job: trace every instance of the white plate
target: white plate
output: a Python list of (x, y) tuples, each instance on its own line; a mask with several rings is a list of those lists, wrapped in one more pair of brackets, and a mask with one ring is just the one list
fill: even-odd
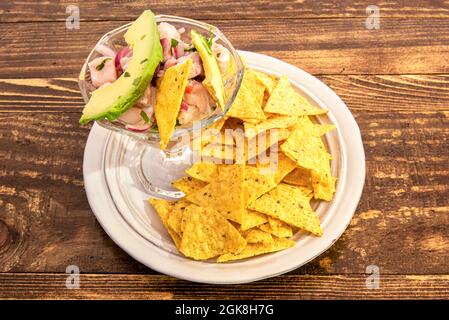
[(292, 237), (298, 243), (295, 247), (279, 252), (230, 263), (223, 264), (195, 261), (184, 257), (177, 252), (153, 209), (147, 202), (149, 195), (133, 183), (132, 171), (126, 166), (116, 166), (119, 147), (132, 147), (135, 142), (124, 136), (109, 131), (95, 124), (90, 132), (85, 150), (83, 167), (85, 187), (90, 205), (99, 222), (114, 242), (134, 258), (145, 265), (159, 272), (179, 278), (197, 282), (216, 284), (228, 284), (245, 283), (279, 275), (300, 267), (325, 251), (341, 236), (351, 219), (361, 195), (365, 177), (365, 164), (364, 151), (358, 126), (344, 102), (328, 87), (315, 77), (296, 67), (268, 56), (250, 52), (240, 51), (247, 65), (252, 68), (278, 75), (286, 75), (297, 88), (305, 93), (313, 103), (329, 110), (328, 115), (319, 119), (323, 122), (333, 122), (338, 128), (326, 136), (327, 145), (334, 158), (332, 162), (332, 173), (338, 176), (337, 189), (333, 200), (329, 203), (323, 201), (316, 205), (316, 210), (322, 223), (324, 235), (318, 238), (301, 232)]

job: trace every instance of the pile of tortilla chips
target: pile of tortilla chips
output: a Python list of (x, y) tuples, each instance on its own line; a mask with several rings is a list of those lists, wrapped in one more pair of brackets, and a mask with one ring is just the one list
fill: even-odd
[(294, 246), (295, 242), (288, 238), (301, 229), (317, 237), (323, 234), (319, 219), (311, 205), (311, 199), (331, 201), (335, 190), (336, 178), (331, 175), (330, 159), (332, 159), (323, 142), (322, 136), (335, 127), (329, 124), (321, 125), (311, 120), (313, 116), (325, 114), (325, 110), (316, 107), (294, 89), (286, 77), (277, 78), (252, 70), (246, 70), (240, 91), (225, 118), (206, 129), (193, 143), (193, 147), (201, 156), (201, 160), (186, 171), (187, 176), (174, 182), (174, 186), (186, 195), (178, 201), (172, 202), (164, 200), (150, 199), (178, 249), (183, 254), (196, 260), (215, 259), (219, 262), (232, 261), (281, 250)]

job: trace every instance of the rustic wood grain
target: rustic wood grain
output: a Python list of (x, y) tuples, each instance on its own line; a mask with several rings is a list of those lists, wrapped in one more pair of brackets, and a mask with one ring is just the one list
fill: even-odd
[[(390, 111), (369, 112), (354, 110), (354, 114), (361, 128), (366, 152), (367, 178), (364, 193), (357, 211), (351, 224), (340, 240), (330, 249), (312, 262), (294, 271), (293, 274), (362, 273), (369, 264), (377, 265), (387, 274), (435, 274), (446, 273), (449, 260), (449, 208), (447, 200), (449, 196), (448, 144), (449, 130), (449, 111), (395, 111), (394, 117)], [(68, 264), (77, 264), (85, 273), (133, 273), (152, 272), (130, 258), (113, 244), (97, 223), (88, 205), (83, 187), (82, 168), (82, 154), (89, 128), (78, 126), (79, 113), (62, 113), (1, 112), (0, 117), (0, 223), (0, 272), (63, 272)]]
[[(318, 77), (328, 85), (349, 105), (352, 110), (358, 110), (367, 112), (386, 111), (449, 111), (449, 75), (323, 75)], [(0, 79), (0, 112), (15, 112), (19, 111), (36, 112), (80, 112), (84, 103), (80, 94), (76, 78), (27, 78), (23, 79)]]
[[(367, 17), (366, 8), (370, 5), (378, 5), (381, 11), (382, 18), (397, 17), (449, 17), (449, 6), (447, 2), (423, 0), (413, 1), (401, 0), (382, 2), (374, 2), (370, 0), (353, 1), (349, 0), (334, 1), (330, 0), (319, 1), (311, 0), (304, 0), (298, 1), (286, 0), (274, 1), (270, 0), (250, 1), (235, 1), (231, 0), (217, 1), (210, 0), (206, 1), (197, 0), (191, 1), (176, 0), (150, 1), (117, 0), (113, 1), (84, 1), (78, 4), (80, 9), (80, 19), (85, 20), (129, 20), (133, 19), (146, 9), (150, 9), (159, 14), (179, 15), (197, 19), (237, 19), (292, 18)], [(0, 3), (0, 22), (56, 21), (63, 21), (67, 18), (66, 7), (77, 3), (70, 0), (56, 1), (4, 1)], [(191, 10), (192, 6), (196, 10)]]
[(261, 299), (265, 300), (288, 299), (421, 299), (449, 299), (449, 275), (380, 275), (380, 289), (367, 289), (366, 284), (366, 275), (339, 275), (319, 276), (297, 275), (259, 281), (251, 284), (225, 286), (199, 285), (165, 276), (131, 275), (118, 274), (114, 275), (92, 274), (80, 274), (80, 289), (68, 289), (64, 286), (68, 274), (0, 274), (0, 299), (173, 299)]
[[(265, 53), (284, 60), (314, 74), (392, 74), (449, 73), (449, 19), (429, 19), (389, 19), (383, 22), (380, 30), (369, 30), (365, 28), (364, 19), (311, 19), (275, 20), (265, 19), (253, 21), (229, 20), (214, 21), (229, 38), (236, 48)], [(67, 30), (63, 22), (25, 23), (19, 24), (2, 24), (2, 33), (0, 41), (0, 78), (46, 78), (77, 77), (85, 58), (102, 34), (123, 24), (118, 21), (82, 22), (80, 30)]]

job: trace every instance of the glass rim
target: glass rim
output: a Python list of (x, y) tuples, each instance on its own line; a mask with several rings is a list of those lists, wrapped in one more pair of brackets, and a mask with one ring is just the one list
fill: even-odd
[[(155, 15), (157, 23), (162, 22), (176, 22), (180, 24), (185, 24), (191, 26), (195, 26), (202, 29), (206, 29), (214, 35), (214, 38), (217, 38), (226, 44), (236, 67), (235, 76), (236, 74), (236, 81), (234, 90), (227, 100), (223, 111), (211, 113), (208, 117), (192, 122), (190, 126), (184, 128), (176, 127), (171, 136), (170, 141), (186, 135), (192, 133), (195, 129), (199, 129), (193, 124), (200, 122), (199, 128), (202, 129), (211, 125), (224, 117), (230, 108), (235, 99), (240, 88), (243, 77), (244, 69), (244, 65), (237, 51), (231, 43), (218, 27), (207, 23), (192, 19), (178, 16), (166, 15), (162, 14), (160, 15)], [(110, 39), (111, 35), (118, 33), (129, 28), (133, 22), (129, 22), (112, 30), (105, 33), (96, 43), (88, 55), (81, 69), (78, 79), (80, 81), (86, 81), (85, 77), (87, 66), (91, 56), (96, 52), (96, 48), (101, 44)], [(142, 140), (159, 139), (160, 137), (159, 131), (150, 131), (151, 129), (146, 132), (128, 132), (129, 135)], [(115, 127), (110, 121), (104, 119), (94, 120), (102, 126), (107, 126), (108, 128)], [(88, 95), (80, 88), (86, 104), (89, 99)], [(102, 124), (105, 120), (109, 124)]]

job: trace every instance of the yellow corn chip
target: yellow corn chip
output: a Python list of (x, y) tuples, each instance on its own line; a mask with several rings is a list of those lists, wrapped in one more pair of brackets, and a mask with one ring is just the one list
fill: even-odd
[(265, 107), (264, 111), (266, 112), (287, 115), (293, 116), (294, 115), (298, 116), (305, 115), (317, 115), (326, 113), (328, 111), (313, 106), (292, 87), (287, 77), (286, 76), (282, 76), (276, 86), (268, 100)]
[(187, 196), (188, 200), (202, 207), (210, 207), (215, 209), (225, 216), (226, 218), (241, 224), (245, 211), (245, 205), (247, 198), (246, 190), (244, 190), (244, 165), (224, 165), (219, 167), (218, 179), (214, 180), (203, 188)]
[(271, 234), (256, 228), (254, 228), (243, 232), (243, 236), (247, 242), (248, 243), (272, 243), (274, 242), (273, 238)]
[(295, 162), (283, 154), (280, 151), (272, 162), (270, 158), (270, 161), (265, 164), (258, 162), (256, 166), (262, 170), (275, 174), (274, 179), (276, 184), (278, 184), (291, 172), (296, 168)]
[(268, 223), (259, 226), (260, 229), (273, 235), (281, 238), (284, 237), (290, 237), (293, 235), (293, 231), (291, 226), (277, 219), (272, 217), (268, 217)]
[(190, 176), (196, 179), (206, 182), (210, 182), (218, 177), (218, 171), (217, 166), (215, 163), (205, 162), (197, 162), (190, 168), (186, 170), (186, 173)]
[(244, 123), (245, 132), (245, 136), (250, 139), (267, 130), (274, 129), (287, 128), (293, 125), (298, 121), (298, 117), (294, 116), (275, 115), (262, 122), (256, 124), (248, 123)]
[(207, 185), (207, 183), (203, 182), (203, 181), (192, 178), (193, 177), (186, 176), (172, 183), (173, 186), (181, 191), (187, 195), (191, 194), (201, 189)]
[(232, 105), (225, 116), (242, 119), (246, 121), (256, 121), (256, 122), (264, 120), (266, 118), (263, 111), (261, 107), (262, 104), (264, 87), (257, 82), (254, 82), (253, 76), (249, 75), (247, 71), (245, 71), (240, 89)]
[(236, 151), (234, 146), (225, 145), (217, 144), (207, 144), (201, 151), (201, 156), (203, 161), (212, 162), (218, 164), (230, 164), (234, 163)]
[(283, 238), (273, 238), (273, 243), (264, 243), (248, 244), (240, 253), (236, 254), (230, 254), (230, 253), (222, 255), (218, 257), (217, 262), (224, 262), (236, 260), (243, 259), (263, 254), (278, 251), (292, 247), (296, 244), (294, 241)]
[(174, 202), (170, 202), (166, 200), (160, 199), (150, 198), (152, 199), (149, 199), (150, 204), (152, 205), (159, 216), (164, 226), (171, 237), (177, 248), (179, 248), (180, 242), (181, 244), (181, 239), (179, 235), (170, 227), (169, 227), (167, 222), (169, 218), (170, 211), (173, 207), (175, 203)]
[[(279, 144), (279, 142), (285, 140), (289, 137), (291, 133), (289, 129), (274, 129), (269, 131), (264, 132), (253, 138), (249, 140), (244, 140), (245, 146), (245, 159), (249, 160), (267, 151), (268, 149), (277, 151), (280, 148), (275, 144)], [(236, 141), (237, 148), (240, 142)]]
[(267, 222), (267, 216), (261, 213), (251, 210), (246, 210), (246, 211), (243, 217), (242, 222), (240, 227), (242, 231), (245, 231), (249, 229), (263, 224)]
[(336, 129), (335, 125), (331, 124), (322, 124), (318, 125), (315, 125), (315, 129), (318, 135), (321, 135), (319, 136), (326, 134), (326, 133), (335, 129)]
[(156, 101), (154, 109), (160, 137), (160, 146), (163, 151), (165, 149), (170, 139), (176, 125), (176, 121), (180, 108), (181, 103), (188, 80), (188, 78), (192, 64), (192, 59), (187, 59), (185, 62), (169, 68), (166, 71), (163, 76), (159, 87), (156, 94)]
[(310, 170), (301, 167), (297, 167), (284, 178), (283, 182), (297, 186), (312, 187), (311, 172)]
[(278, 219), (291, 225), (310, 232), (318, 236), (322, 236), (322, 231), (319, 220), (316, 214), (312, 209), (310, 205), (310, 198), (300, 188), (282, 183), (247, 206), (249, 208), (261, 212)]
[(184, 212), (185, 210), (191, 203), (185, 200), (178, 200), (172, 207), (169, 214), (167, 221), (167, 225), (181, 237), (182, 237), (182, 230), (181, 226)]
[(257, 80), (258, 81), (263, 85), (268, 93), (269, 94), (271, 95), (277, 83), (277, 81), (276, 79), (271, 77), (264, 73), (257, 71), (253, 71)]
[(244, 181), (246, 189), (248, 193), (248, 203), (251, 203), (265, 193), (272, 189), (277, 185), (274, 180), (274, 174), (263, 174), (260, 172), (264, 171), (256, 167), (246, 166), (244, 176)]
[(209, 259), (226, 253), (237, 254), (245, 248), (246, 242), (235, 227), (225, 219), (222, 215), (212, 208), (203, 208), (192, 205), (188, 208), (189, 216), (184, 223), (181, 243), (179, 249), (183, 254), (196, 260), (200, 260)]
[(313, 194), (315, 199), (321, 199), (327, 201), (331, 201), (335, 190), (335, 184), (337, 179), (331, 176), (330, 169), (323, 172), (317, 173), (312, 171), (311, 175), (313, 188)]
[(298, 166), (319, 172), (320, 172), (329, 166), (329, 161), (331, 157), (328, 153), (320, 137), (307, 129), (307, 127), (302, 128), (297, 128), (293, 131), (285, 142), (281, 146), (281, 150), (289, 157), (296, 162)]
[(199, 150), (204, 146), (214, 140), (216, 135), (219, 134), (225, 122), (225, 118), (222, 118), (201, 131), (201, 132), (197, 134), (192, 141), (192, 149), (195, 150)]

